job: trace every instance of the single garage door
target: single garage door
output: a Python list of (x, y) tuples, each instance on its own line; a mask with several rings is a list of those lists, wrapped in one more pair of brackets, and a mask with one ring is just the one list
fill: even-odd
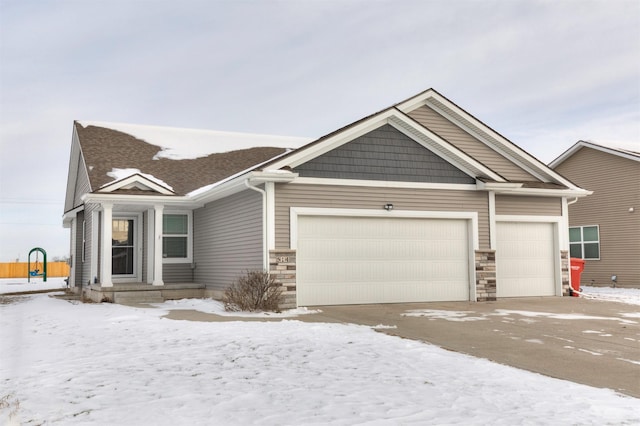
[(298, 306), (436, 301), (469, 301), (469, 242), (468, 221), (446, 219), (380, 218), (320, 216), (298, 216), (297, 277)]
[(497, 284), (496, 293), (498, 297), (547, 296), (555, 295), (555, 274), (554, 225), (550, 223), (510, 222), (497, 222), (496, 227), (496, 252)]

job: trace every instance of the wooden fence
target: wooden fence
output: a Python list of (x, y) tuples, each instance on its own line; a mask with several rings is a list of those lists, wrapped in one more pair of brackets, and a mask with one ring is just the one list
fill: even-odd
[[(28, 278), (28, 262), (13, 262), (11, 263), (0, 263), (0, 278)], [(47, 262), (47, 277), (69, 277), (70, 267), (66, 262)], [(43, 273), (43, 266), (41, 262), (38, 265), (39, 273)], [(34, 270), (35, 266), (33, 262), (31, 264), (31, 269)]]

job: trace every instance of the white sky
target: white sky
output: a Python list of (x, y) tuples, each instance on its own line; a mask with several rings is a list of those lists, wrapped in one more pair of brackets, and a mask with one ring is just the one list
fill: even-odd
[(90, 120), (316, 138), (431, 87), (543, 161), (548, 163), (579, 139), (640, 141), (640, 2), (634, 0), (494, 1), (308, 1), (96, 1), (40, 1), (0, 0), (0, 261), (24, 260), (32, 246), (44, 247), (51, 258), (68, 254), (68, 232), (61, 224), (73, 120)]

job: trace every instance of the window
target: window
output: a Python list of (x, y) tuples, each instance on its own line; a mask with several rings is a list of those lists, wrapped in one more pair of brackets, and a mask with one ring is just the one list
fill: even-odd
[(598, 225), (594, 225), (590, 226), (569, 227), (570, 252), (570, 256), (576, 258), (596, 260), (600, 259), (599, 248), (599, 229)]
[(176, 261), (186, 261), (190, 260), (190, 241), (191, 237), (189, 224), (191, 215), (184, 213), (163, 214), (163, 258), (167, 260), (172, 259)]

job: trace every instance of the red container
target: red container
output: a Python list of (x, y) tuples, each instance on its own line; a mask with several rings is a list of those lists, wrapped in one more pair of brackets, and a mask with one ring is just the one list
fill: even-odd
[(582, 290), (580, 285), (581, 275), (584, 269), (585, 263), (584, 259), (576, 258), (570, 258), (571, 280), (571, 289), (570, 294), (575, 297), (579, 297), (579, 294), (576, 292), (581, 292)]

